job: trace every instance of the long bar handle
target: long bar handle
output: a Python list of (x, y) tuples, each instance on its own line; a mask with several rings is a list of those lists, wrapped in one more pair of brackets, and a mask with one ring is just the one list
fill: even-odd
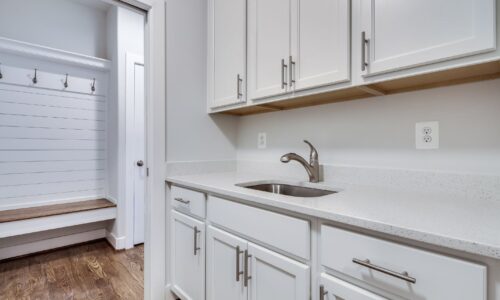
[(292, 87), (295, 83), (296, 82), (294, 78), (295, 66), (295, 62), (293, 60), (292, 56), (289, 56), (289, 75), (290, 87)]
[(364, 30), (361, 34), (361, 70), (365, 72), (367, 65), (368, 67), (368, 63), (366, 59), (366, 48), (369, 41), (366, 38), (366, 33)]
[(240, 254), (244, 253), (241, 251), (239, 246), (237, 246), (236, 249), (236, 281), (239, 282), (240, 280), (240, 276), (244, 274), (244, 272), (242, 271), (240, 271)]
[(242, 98), (243, 94), (241, 91), (241, 85), (243, 81), (243, 80), (240, 75), (241, 74), (237, 74), (237, 98), (240, 99)]
[(284, 59), (282, 59), (281, 62), (281, 89), (286, 89), (284, 88), (288, 85), (287, 84), (285, 77), (286, 71), (284, 70), (288, 67), (287, 66)]
[(328, 291), (325, 291), (325, 289), (324, 285), (320, 285), (320, 300), (325, 300), (325, 295), (329, 294), (328, 293)]
[(197, 229), (199, 228), (196, 226), (194, 226), (194, 253), (195, 257), (197, 255), (197, 251), (201, 249), (202, 248), (198, 247), (198, 233), (202, 232), (201, 231)]
[(182, 198), (174, 198), (174, 200), (180, 202), (184, 204), (189, 204), (190, 202), (189, 200), (185, 200)]
[(244, 287), (247, 287), (248, 285), (248, 279), (249, 281), (252, 277), (248, 274), (249, 270), (249, 258), (253, 255), (249, 255), (248, 252), (248, 250), (245, 250), (244, 253), (245, 266), (244, 267)]
[(412, 277), (406, 272), (399, 273), (385, 268), (383, 267), (372, 264), (368, 259), (364, 260), (356, 259), (358, 258), (353, 258), (352, 262), (357, 264), (368, 268), (385, 274), (394, 277), (408, 282), (414, 284), (416, 283), (416, 279)]

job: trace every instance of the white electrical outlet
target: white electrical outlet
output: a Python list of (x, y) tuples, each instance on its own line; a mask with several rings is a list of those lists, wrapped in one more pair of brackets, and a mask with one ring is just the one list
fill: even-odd
[(435, 121), (433, 122), (422, 122), (416, 123), (415, 130), (416, 145), (416, 149), (439, 149), (439, 122)]
[(266, 149), (267, 145), (267, 134), (264, 132), (260, 132), (262, 133), (258, 133), (258, 138), (257, 145), (258, 149)]

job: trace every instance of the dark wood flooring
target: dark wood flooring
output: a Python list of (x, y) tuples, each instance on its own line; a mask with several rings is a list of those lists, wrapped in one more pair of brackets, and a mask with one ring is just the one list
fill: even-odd
[(2, 262), (0, 262), (0, 300), (25, 300), (92, 299), (106, 300), (111, 299), (143, 299), (144, 275), (143, 277), (144, 254), (142, 245), (126, 251), (115, 251), (105, 240), (90, 243)]

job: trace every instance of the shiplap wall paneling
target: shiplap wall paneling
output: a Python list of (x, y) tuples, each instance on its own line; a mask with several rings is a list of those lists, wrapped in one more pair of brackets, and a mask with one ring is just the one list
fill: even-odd
[[(67, 89), (63, 86), (65, 74), (41, 70), (37, 71), (38, 83), (33, 85), (31, 70), (25, 67), (8, 66), (2, 65), (3, 77), (0, 81), (0, 210), (33, 206), (65, 201), (103, 197), (106, 189), (106, 81), (107, 73), (95, 71), (95, 75), (85, 69), (82, 73), (88, 72), (86, 77), (69, 76)], [(96, 91), (91, 90), (92, 79), (96, 77)], [(60, 65), (54, 69), (64, 69)]]

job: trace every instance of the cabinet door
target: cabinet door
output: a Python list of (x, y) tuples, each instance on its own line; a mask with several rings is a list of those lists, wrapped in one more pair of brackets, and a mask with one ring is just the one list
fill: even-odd
[(183, 299), (203, 300), (205, 297), (205, 228), (204, 223), (172, 210), (171, 246), (172, 264), (172, 290)]
[(358, 287), (334, 277), (328, 275), (323, 273), (320, 279), (320, 290), (319, 292), (320, 296), (320, 300), (340, 300), (338, 299), (347, 300), (388, 300), (385, 298), (377, 295), (371, 292)]
[(211, 100), (209, 104), (211, 108), (233, 104), (245, 101), (246, 79), (246, 0), (209, 0), (209, 23), (210, 28), (209, 39), (209, 93)]
[[(364, 44), (365, 55), (364, 60), (367, 64), (365, 75), (379, 73), (406, 68), (478, 53), (493, 50), (496, 44), (495, 37), (495, 0), (413, 0), (403, 1), (371, 0), (363, 1), (361, 1), (361, 30), (353, 38), (355, 42)], [(363, 31), (365, 35), (365, 42), (362, 42)]]
[(350, 80), (350, 6), (348, 0), (297, 0), (293, 2), (292, 17), (292, 52), (290, 64), (290, 85), (296, 90), (304, 89), (346, 81)]
[(303, 300), (310, 299), (310, 290), (309, 286), (310, 278), (310, 270), (308, 266), (251, 243), (248, 243), (248, 252), (250, 256), (248, 259), (251, 278), (249, 279), (250, 295), (249, 299), (254, 300)]
[(277, 95), (287, 92), (288, 61), (290, 54), (290, 18), (291, 0), (249, 0), (249, 19), (248, 23), (249, 29), (249, 55), (248, 59), (249, 79), (249, 95), (252, 100)]
[(207, 231), (207, 300), (214, 300), (226, 299), (237, 300), (243, 300), (247, 299), (247, 289), (244, 285), (243, 270), (244, 266), (243, 261), (243, 254), (247, 247), (247, 242), (230, 234), (210, 226)]

